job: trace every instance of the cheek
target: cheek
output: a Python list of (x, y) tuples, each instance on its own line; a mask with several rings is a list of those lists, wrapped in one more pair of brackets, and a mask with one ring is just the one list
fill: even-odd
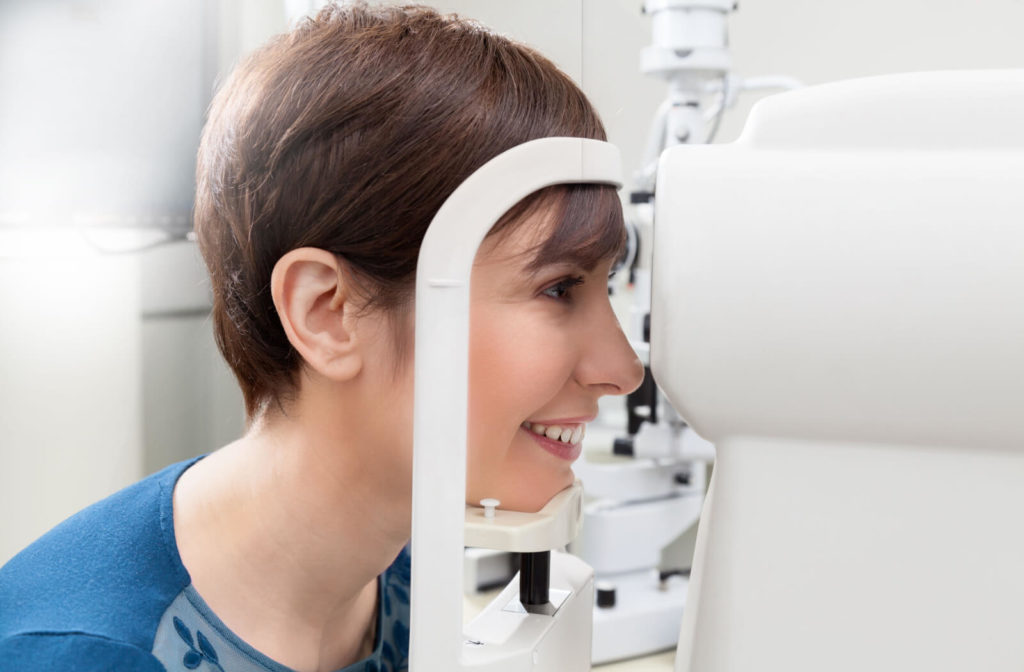
[[(491, 422), (510, 421), (517, 425), (554, 398), (565, 385), (572, 371), (572, 360), (568, 341), (557, 331), (545, 326), (542, 320), (532, 319), (522, 311), (509, 311), (503, 316), (491, 314), (475, 323), (471, 338), (470, 369), (470, 420), (472, 428), (474, 418), (485, 418)], [(510, 319), (518, 315), (518, 320)]]
[(572, 371), (572, 342), (542, 320), (533, 319), (521, 309), (515, 312), (517, 320), (500, 320), (492, 313), (474, 321), (470, 349), (469, 445), (467, 501), (474, 503), (485, 497), (496, 497), (510, 510), (537, 511), (558, 491), (571, 483), (571, 471), (556, 463), (519, 429), (521, 423), (541, 412), (564, 389)]

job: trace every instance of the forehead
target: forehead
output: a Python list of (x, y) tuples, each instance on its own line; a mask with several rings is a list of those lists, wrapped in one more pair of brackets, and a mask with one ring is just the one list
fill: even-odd
[(621, 204), (614, 188), (595, 185), (555, 186), (535, 193), (512, 208), (498, 223), (481, 246), (476, 263), (491, 263), (503, 260), (522, 263), (528, 271), (536, 272), (547, 266), (558, 264), (573, 265), (588, 271), (600, 264), (619, 257), (626, 243)]

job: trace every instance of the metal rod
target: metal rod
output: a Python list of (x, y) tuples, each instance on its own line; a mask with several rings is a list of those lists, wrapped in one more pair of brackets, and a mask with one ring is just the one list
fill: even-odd
[(524, 606), (533, 605), (543, 605), (549, 603), (550, 559), (550, 551), (526, 553), (521, 554), (520, 577), (520, 601)]

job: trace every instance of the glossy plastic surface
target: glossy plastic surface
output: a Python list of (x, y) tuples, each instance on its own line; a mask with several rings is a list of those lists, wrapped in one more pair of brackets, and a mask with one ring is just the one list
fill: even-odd
[(1018, 670), (1024, 663), (1024, 538), (1019, 533), (1024, 504), (1024, 155), (1024, 71), (916, 73), (843, 82), (773, 96), (756, 105), (743, 136), (733, 145), (674, 148), (661, 157), (656, 205), (651, 354), (654, 375), (682, 416), (717, 448), (717, 461), (702, 521), (677, 662), (679, 672), (893, 670)]

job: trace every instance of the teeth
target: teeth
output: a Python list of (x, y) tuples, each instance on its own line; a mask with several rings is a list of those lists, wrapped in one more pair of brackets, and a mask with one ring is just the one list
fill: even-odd
[(572, 426), (549, 426), (527, 422), (523, 422), (523, 427), (532, 432), (539, 435), (545, 436), (550, 439), (555, 440), (574, 445), (578, 445), (585, 435), (585, 425), (581, 424)]

